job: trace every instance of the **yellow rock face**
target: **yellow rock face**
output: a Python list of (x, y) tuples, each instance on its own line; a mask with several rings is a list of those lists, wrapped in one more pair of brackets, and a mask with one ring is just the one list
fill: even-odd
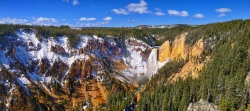
[(204, 47), (203, 46), (203, 39), (201, 39), (195, 43), (192, 48), (191, 55), (193, 57), (200, 56), (202, 52)]
[(171, 53), (171, 47), (169, 41), (166, 41), (159, 47), (158, 52), (158, 59), (160, 62), (164, 62), (166, 59), (170, 57)]
[(185, 59), (187, 54), (186, 53), (188, 48), (187, 47), (186, 45), (185, 47), (185, 38), (187, 34), (188, 33), (184, 33), (184, 34), (179, 35), (181, 36), (175, 37), (177, 38), (173, 41), (172, 46), (171, 46), (169, 41), (165, 41), (159, 48), (158, 53), (158, 59), (160, 62), (164, 62), (167, 59), (183, 58)]
[(188, 54), (189, 56), (189, 59), (181, 69), (180, 67), (180, 71), (176, 73), (171, 75), (168, 79), (169, 79), (170, 83), (173, 83), (179, 79), (179, 78), (184, 79), (189, 76), (196, 78), (198, 77), (198, 73), (202, 68), (204, 65), (204, 63), (202, 62), (197, 61), (197, 59), (202, 53), (204, 48), (203, 39), (201, 39), (198, 41), (192, 46), (185, 44), (185, 41), (187, 33), (185, 33), (176, 37), (176, 39), (172, 42), (172, 46), (169, 41), (166, 41), (159, 47), (158, 52), (158, 61), (162, 62), (166, 61), (166, 59), (172, 60), (181, 59), (186, 59)]
[(185, 51), (186, 53), (185, 49), (186, 51), (185, 44), (185, 40), (187, 33), (183, 33), (185, 34), (180, 35), (180, 37), (177, 37), (174, 41), (172, 46), (172, 50), (171, 54), (170, 59), (179, 58), (184, 58), (185, 60), (186, 56), (186, 55)]
[(178, 73), (172, 74), (168, 79), (170, 83), (172, 83), (176, 82), (179, 78), (181, 79), (185, 79), (189, 76), (193, 77), (191, 78), (196, 78), (198, 77), (198, 73), (202, 68), (204, 65), (204, 63), (200, 63), (196, 61), (192, 60), (189, 60), (181, 69)]

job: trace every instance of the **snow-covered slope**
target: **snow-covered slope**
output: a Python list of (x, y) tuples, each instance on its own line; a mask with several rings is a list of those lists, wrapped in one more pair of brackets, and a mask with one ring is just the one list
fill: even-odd
[[(10, 41), (9, 45), (5, 48), (0, 47), (0, 69), (5, 68), (15, 75), (11, 76), (25, 91), (29, 96), (30, 92), (29, 86), (34, 85), (38, 86), (47, 94), (56, 97), (54, 93), (51, 89), (51, 85), (58, 83), (63, 87), (67, 87), (68, 81), (72, 78), (77, 81), (81, 81), (87, 78), (94, 77), (101, 73), (105, 71), (116, 76), (120, 80), (134, 83), (136, 78), (148, 72), (149, 66), (147, 66), (148, 57), (151, 53), (152, 47), (141, 41), (134, 38), (130, 38), (122, 41), (116, 37), (101, 38), (96, 36), (86, 36), (84, 35), (80, 36), (77, 47), (71, 49), (68, 45), (68, 37), (64, 36), (55, 38), (51, 37), (47, 39), (43, 39), (40, 41), (36, 38), (35, 30), (31, 29), (29, 31), (21, 29), (16, 31), (16, 36), (7, 37)], [(1, 80), (1, 84), (10, 84), (7, 78)], [(10, 85), (7, 92), (12, 92), (12, 86)], [(163, 64), (155, 66), (158, 68)]]
[[(136, 73), (136, 76), (140, 76), (140, 75), (145, 73), (147, 71), (146, 64), (147, 61), (145, 60), (143, 60), (143, 58), (141, 54), (147, 50), (151, 51), (151, 47), (139, 40), (136, 40), (135, 38), (131, 38), (127, 40), (126, 39), (126, 44), (128, 52), (128, 56), (126, 56), (123, 58), (127, 66), (128, 64), (129, 68), (124, 70), (123, 71), (122, 73), (128, 76), (134, 77)], [(148, 53), (143, 56), (148, 56), (149, 52), (145, 52)]]

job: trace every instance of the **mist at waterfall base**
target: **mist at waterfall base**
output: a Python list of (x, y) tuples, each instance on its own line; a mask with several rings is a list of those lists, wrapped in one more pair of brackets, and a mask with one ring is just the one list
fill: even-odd
[(158, 50), (159, 49), (155, 48), (153, 49), (152, 50), (149, 56), (148, 57), (146, 65), (147, 70), (144, 75), (141, 76), (137, 78), (137, 80), (140, 86), (141, 85), (142, 85), (146, 83), (152, 76), (152, 75), (157, 73), (158, 69), (159, 69), (165, 64), (169, 61), (167, 60), (164, 62), (159, 62), (158, 59)]

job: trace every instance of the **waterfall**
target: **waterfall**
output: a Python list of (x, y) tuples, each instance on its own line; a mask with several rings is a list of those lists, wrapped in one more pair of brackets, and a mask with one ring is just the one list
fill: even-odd
[(158, 61), (157, 58), (157, 50), (159, 49), (152, 49), (152, 50), (148, 58), (147, 65), (148, 66), (157, 66)]
[(156, 48), (152, 49), (152, 50), (148, 58), (147, 63), (147, 70), (146, 74), (148, 75), (149, 73), (151, 75), (157, 68), (158, 67), (157, 52), (158, 49), (154, 49)]

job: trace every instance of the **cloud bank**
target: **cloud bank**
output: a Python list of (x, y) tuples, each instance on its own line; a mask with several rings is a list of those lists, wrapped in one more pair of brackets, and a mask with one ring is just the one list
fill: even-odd
[(97, 19), (93, 17), (90, 18), (82, 17), (78, 20), (83, 21), (93, 21)]
[(189, 16), (188, 12), (184, 10), (182, 11), (172, 10), (168, 10), (169, 15), (174, 16), (180, 16), (185, 17)]
[(195, 14), (194, 17), (197, 18), (204, 18), (204, 15), (199, 13), (197, 14)]
[(140, 0), (140, 3), (131, 3), (126, 6), (124, 10), (124, 8), (113, 9), (111, 10), (117, 14), (122, 14), (127, 15), (132, 12), (138, 13), (141, 14), (150, 13), (150, 11), (148, 9), (147, 5), (148, 5), (144, 0)]

